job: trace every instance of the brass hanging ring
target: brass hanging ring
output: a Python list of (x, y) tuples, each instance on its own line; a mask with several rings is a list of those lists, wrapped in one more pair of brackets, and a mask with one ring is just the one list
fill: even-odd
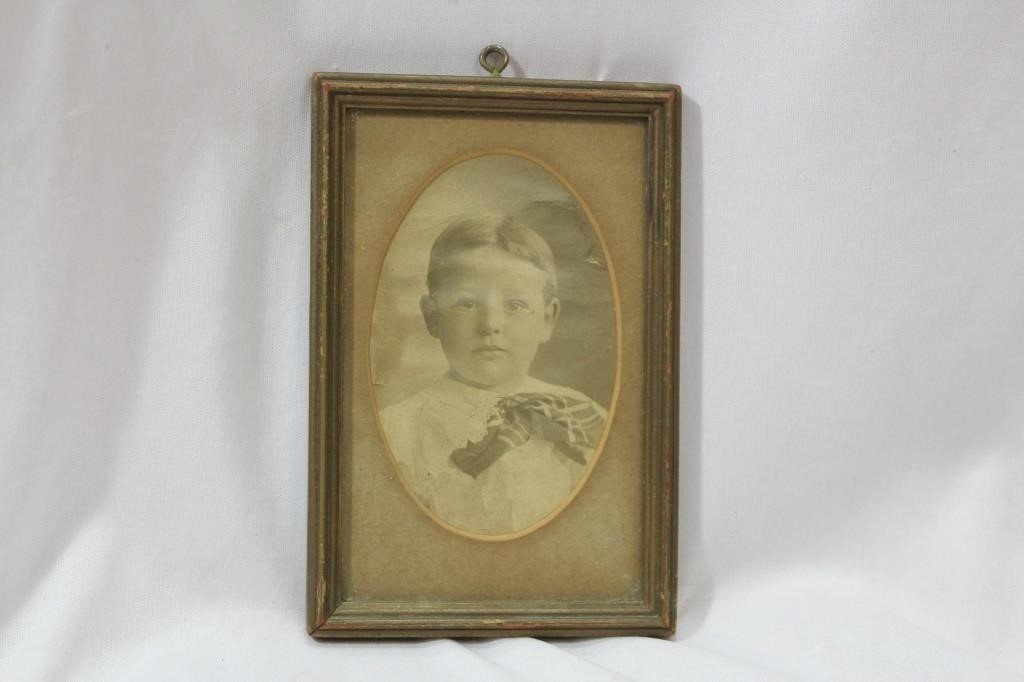
[(509, 63), (509, 56), (507, 51), (501, 45), (493, 44), (482, 49), (479, 55), (479, 63), (482, 68), (489, 72), (491, 76), (498, 77)]

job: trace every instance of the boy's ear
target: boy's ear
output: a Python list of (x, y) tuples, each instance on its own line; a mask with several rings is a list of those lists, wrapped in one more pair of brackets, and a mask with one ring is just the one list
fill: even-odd
[(436, 315), (436, 308), (434, 303), (429, 294), (425, 294), (421, 298), (419, 303), (421, 312), (423, 316), (428, 333), (432, 336), (438, 338)]
[(554, 297), (545, 305), (544, 313), (545, 333), (542, 343), (548, 341), (552, 335), (560, 310), (560, 302), (558, 298)]

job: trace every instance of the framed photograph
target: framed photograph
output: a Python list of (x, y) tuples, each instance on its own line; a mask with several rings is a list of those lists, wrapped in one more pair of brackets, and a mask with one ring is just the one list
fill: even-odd
[(680, 89), (675, 85), (549, 81), (525, 79), (315, 74), (312, 91), (312, 238), (309, 465), (308, 630), (316, 638), (670, 635), (675, 627), (680, 223)]

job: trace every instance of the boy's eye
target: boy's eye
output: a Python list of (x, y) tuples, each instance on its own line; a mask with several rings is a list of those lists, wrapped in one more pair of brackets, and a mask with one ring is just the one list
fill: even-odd
[(452, 307), (462, 309), (472, 309), (476, 307), (476, 300), (469, 298), (464, 297), (456, 299)]
[(511, 313), (524, 313), (532, 311), (530, 307), (525, 301), (514, 299), (505, 302), (505, 311)]

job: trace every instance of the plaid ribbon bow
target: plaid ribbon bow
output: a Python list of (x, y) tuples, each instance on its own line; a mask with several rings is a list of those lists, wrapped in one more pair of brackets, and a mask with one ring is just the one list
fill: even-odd
[(529, 441), (532, 435), (538, 435), (552, 443), (558, 451), (579, 464), (586, 464), (586, 451), (595, 447), (603, 431), (604, 419), (591, 401), (547, 393), (518, 393), (500, 399), (487, 423), (487, 434), (480, 440), (452, 451), (450, 459), (458, 468), (475, 478), (510, 450)]

